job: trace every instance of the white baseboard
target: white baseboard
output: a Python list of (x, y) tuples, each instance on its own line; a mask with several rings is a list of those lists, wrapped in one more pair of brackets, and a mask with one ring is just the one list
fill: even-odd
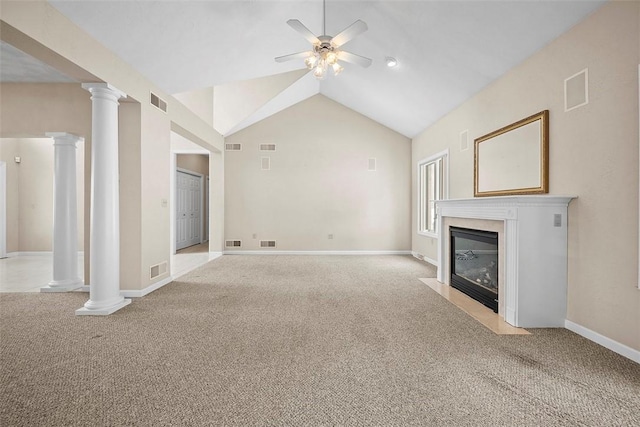
[[(25, 256), (52, 256), (54, 252), (50, 251), (20, 251), (18, 252), (11, 252), (6, 254), (8, 258), (14, 257)], [(84, 251), (78, 251), (78, 255), (84, 255)]]
[(604, 336), (587, 328), (565, 319), (565, 328), (592, 341), (633, 361), (640, 364), (640, 351), (631, 348), (625, 345)]
[(439, 262), (414, 251), (411, 251), (411, 255), (418, 259), (426, 262), (436, 267), (437, 268), (439, 268)]
[(170, 283), (174, 280), (172, 276), (165, 277), (166, 278), (152, 284), (141, 290), (120, 290), (120, 294), (126, 298), (135, 298), (142, 297), (164, 286), (169, 283)]
[(283, 251), (261, 250), (238, 250), (236, 251), (224, 251), (223, 255), (410, 255), (412, 251)]

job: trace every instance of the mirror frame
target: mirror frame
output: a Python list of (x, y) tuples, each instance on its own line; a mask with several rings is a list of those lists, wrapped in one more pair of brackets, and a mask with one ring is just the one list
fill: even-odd
[[(548, 193), (549, 179), (549, 110), (545, 110), (504, 127), (474, 140), (475, 145), (474, 150), (474, 197), (499, 196), (512, 195), (539, 194)], [(540, 121), (540, 139), (539, 143), (540, 155), (540, 182), (538, 186), (525, 188), (503, 189), (499, 189), (487, 191), (479, 191), (479, 174), (480, 170), (479, 157), (479, 144), (490, 141), (494, 138), (536, 121)]]

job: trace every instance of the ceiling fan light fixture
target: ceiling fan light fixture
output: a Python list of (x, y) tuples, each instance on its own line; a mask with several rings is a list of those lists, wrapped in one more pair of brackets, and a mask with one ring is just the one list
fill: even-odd
[(326, 60), (329, 65), (333, 65), (337, 63), (338, 59), (338, 55), (333, 51), (331, 51), (325, 54), (327, 55), (325, 56)]
[(304, 58), (304, 63), (306, 67), (317, 79), (322, 80), (326, 76), (329, 65), (333, 69), (334, 75), (338, 75), (344, 68), (338, 61), (343, 61), (356, 64), (366, 68), (372, 63), (370, 59), (338, 49), (343, 45), (361, 33), (368, 29), (367, 24), (359, 19), (335, 36), (330, 36), (326, 35), (326, 0), (323, 0), (323, 31), (325, 34), (318, 36), (315, 35), (297, 19), (291, 19), (287, 21), (288, 25), (308, 40), (312, 45), (312, 51), (308, 52), (301, 52), (278, 57), (275, 58), (276, 62), (284, 62), (290, 60)]
[(326, 65), (322, 60), (314, 69), (313, 74), (315, 78), (319, 80), (323, 80), (326, 74)]
[(386, 65), (390, 68), (396, 67), (398, 64), (397, 60), (395, 58), (391, 57), (386, 57), (385, 59)]
[(318, 61), (318, 59), (316, 55), (312, 55), (308, 57), (304, 60), (306, 67), (310, 70), (314, 68), (314, 67)]

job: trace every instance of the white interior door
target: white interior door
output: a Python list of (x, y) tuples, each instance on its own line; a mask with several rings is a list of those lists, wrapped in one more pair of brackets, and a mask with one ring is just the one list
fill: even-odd
[(181, 171), (176, 171), (176, 251), (189, 246), (195, 245), (201, 243), (201, 204), (202, 196), (201, 181), (200, 177)]

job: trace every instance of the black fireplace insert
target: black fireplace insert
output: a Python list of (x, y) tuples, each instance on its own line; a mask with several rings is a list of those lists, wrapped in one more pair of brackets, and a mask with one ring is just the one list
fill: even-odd
[(498, 312), (498, 234), (493, 232), (454, 227), (450, 227), (450, 260), (451, 272), (450, 285), (490, 308), (495, 312)]

